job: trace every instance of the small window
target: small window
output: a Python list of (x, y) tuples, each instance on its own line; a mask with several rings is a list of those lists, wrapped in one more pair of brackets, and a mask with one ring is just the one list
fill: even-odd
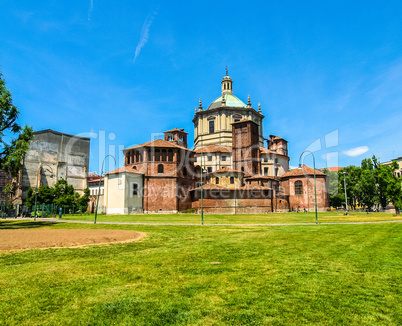
[(187, 169), (185, 166), (183, 169), (183, 176), (187, 176)]
[(275, 168), (275, 176), (278, 176), (278, 168)]
[(240, 121), (240, 118), (234, 118), (234, 121), (235, 123)]
[(174, 139), (173, 135), (169, 135), (168, 137), (168, 141), (173, 141)]
[(254, 191), (251, 191), (251, 197), (254, 198), (255, 196), (255, 195)]
[(159, 174), (163, 174), (164, 172), (164, 168), (163, 164), (159, 164), (158, 167), (158, 172)]
[(219, 182), (219, 177), (216, 177), (215, 180), (215, 182), (218, 186)]
[(208, 161), (212, 161), (212, 156), (208, 156), (207, 159), (208, 157)]
[(212, 171), (212, 167), (208, 167), (207, 169), (208, 173), (211, 173)]
[(138, 185), (137, 183), (133, 183), (132, 186), (133, 186), (132, 189), (133, 189), (132, 194), (133, 196), (137, 196), (138, 194)]
[(209, 121), (209, 133), (214, 133), (215, 132), (214, 129), (214, 121)]
[(264, 176), (268, 176), (268, 167), (264, 167)]
[(295, 195), (303, 195), (303, 185), (302, 181), (296, 181), (295, 184)]
[(241, 171), (244, 172), (244, 167), (241, 167)]
[(265, 156), (264, 158), (264, 162), (268, 162), (268, 157)]
[(234, 177), (230, 177), (230, 184), (234, 184)]
[(228, 160), (227, 159), (227, 156), (222, 156), (221, 160), (224, 161)]
[(184, 141), (184, 137), (183, 136), (179, 136), (179, 141), (182, 142)]
[(269, 197), (269, 191), (265, 190), (267, 191), (264, 191), (264, 195), (265, 197)]

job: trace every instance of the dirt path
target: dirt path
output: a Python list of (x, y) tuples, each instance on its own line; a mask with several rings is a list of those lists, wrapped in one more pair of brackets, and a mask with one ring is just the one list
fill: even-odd
[(136, 241), (147, 235), (145, 233), (132, 231), (120, 230), (110, 230), (72, 229), (18, 229), (16, 230), (0, 230), (0, 252), (15, 250), (44, 249), (49, 248), (55, 248), (78, 247), (92, 245), (96, 245), (112, 243), (120, 243)]

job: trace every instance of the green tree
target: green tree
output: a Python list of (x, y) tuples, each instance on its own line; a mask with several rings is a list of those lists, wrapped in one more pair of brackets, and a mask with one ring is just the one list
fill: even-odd
[(25, 126), (22, 129), (18, 122), (19, 112), (16, 106), (14, 106), (11, 93), (5, 86), (5, 82), (2, 74), (0, 70), (0, 168), (11, 174), (11, 176), (16, 177), (21, 169), (22, 167), (22, 160), (29, 146), (29, 142), (33, 137), (33, 131), (31, 127)]
[(84, 193), (78, 200), (78, 206), (82, 213), (86, 212), (88, 207), (88, 203), (90, 199), (89, 198), (90, 192), (89, 188), (85, 188), (87, 189), (84, 189)]
[(399, 216), (402, 208), (402, 188), (401, 184), (402, 182), (402, 178), (397, 178), (394, 172), (398, 169), (398, 165), (396, 161), (393, 161), (391, 165), (381, 165), (378, 161), (374, 155), (373, 160), (377, 173), (377, 181), (380, 188), (384, 190), (384, 195), (388, 201), (392, 202), (395, 208), (396, 215)]
[(336, 171), (331, 171), (327, 169), (324, 169), (323, 172), (329, 176), (329, 198), (330, 206), (335, 207), (340, 207), (343, 205), (341, 204), (345, 202), (344, 194), (339, 191), (340, 189), (339, 182), (341, 181), (340, 177)]
[(370, 210), (374, 205), (377, 201), (378, 195), (376, 180), (375, 175), (375, 171), (368, 169), (362, 169), (361, 176), (360, 174), (360, 179), (357, 185), (359, 189), (360, 193), (361, 203)]
[(343, 198), (344, 202), (345, 200), (344, 195), (345, 191), (343, 178), (344, 178), (343, 172), (346, 172), (345, 176), (346, 184), (346, 191), (348, 199), (348, 205), (356, 209), (357, 204), (362, 202), (361, 194), (361, 190), (358, 184), (361, 174), (362, 168), (352, 165), (343, 168), (338, 171), (338, 176), (340, 181), (339, 184), (339, 193)]
[(75, 202), (77, 198), (77, 196), (79, 197), (78, 193), (75, 193), (74, 187), (72, 185), (68, 185), (66, 180), (62, 179), (61, 179), (56, 182), (53, 192), (54, 199), (54, 203), (58, 206), (69, 206), (67, 207), (75, 206)]

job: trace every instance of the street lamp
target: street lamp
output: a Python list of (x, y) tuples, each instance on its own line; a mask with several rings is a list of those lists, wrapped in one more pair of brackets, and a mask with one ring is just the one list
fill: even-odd
[(316, 180), (315, 163), (315, 157), (313, 153), (314, 152), (308, 151), (310, 150), (306, 150), (302, 152), (299, 158), (299, 167), (303, 166), (302, 165), (301, 162), (303, 154), (306, 153), (310, 153), (313, 157), (314, 176), (314, 183), (315, 201), (315, 210), (316, 224), (318, 224), (318, 219), (317, 206), (317, 202), (316, 185)]
[(342, 172), (344, 177), (344, 183), (345, 199), (346, 210), (345, 214), (348, 215), (348, 208), (347, 197), (346, 184), (345, 175), (348, 173), (346, 172)]
[(37, 203), (38, 185), (39, 178), (41, 175), (43, 165), (44, 166), (48, 167), (51, 171), (47, 170), (47, 171), (51, 172), (51, 174), (50, 178), (53, 178), (53, 170), (51, 166), (44, 164), (46, 165), (44, 165), (41, 163), (40, 162), (39, 167), (37, 173), (37, 179), (35, 191), (35, 208), (34, 221), (36, 221), (37, 213)]
[[(201, 219), (202, 225), (204, 224), (203, 217), (203, 170), (202, 161), (203, 157), (201, 153), (201, 165), (200, 163), (201, 171), (201, 176), (200, 174), (201, 178)], [(207, 171), (206, 169), (205, 172)]]
[(99, 181), (98, 191), (97, 204), (96, 202), (95, 217), (94, 224), (96, 224), (97, 217), (97, 213), (99, 201), (100, 193), (101, 180), (103, 172), (103, 168), (104, 164), (106, 158), (110, 156), (111, 157), (115, 160), (114, 161), (116, 166), (116, 160), (113, 155), (108, 155), (104, 157), (102, 164), (100, 176)]

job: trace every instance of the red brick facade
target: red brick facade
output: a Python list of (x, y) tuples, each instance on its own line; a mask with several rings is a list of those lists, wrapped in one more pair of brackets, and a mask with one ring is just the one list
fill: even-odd
[(233, 164), (234, 169), (240, 171), (244, 172), (245, 176), (251, 176), (256, 174), (260, 174), (261, 169), (261, 165), (259, 143), (259, 128), (257, 124), (251, 121), (247, 120), (245, 121), (240, 121), (232, 124)]
[(144, 175), (143, 204), (143, 208), (144, 212), (177, 212), (191, 208), (191, 199), (189, 193), (194, 184), (194, 175), (193, 152), (185, 147), (179, 145), (179, 143), (186, 145), (187, 141), (186, 133), (182, 130), (177, 129), (165, 133), (165, 140), (158, 139), (154, 141), (140, 145), (125, 149), (124, 151), (126, 167)]
[[(251, 121), (239, 121), (232, 124), (233, 145), (232, 150), (234, 170), (226, 167), (227, 173), (221, 174), (214, 173), (206, 174), (203, 183), (203, 208), (206, 213), (267, 213), (277, 211), (287, 211), (306, 208), (312, 210), (314, 206), (314, 185), (313, 180), (314, 170), (306, 166), (286, 173), (282, 177), (265, 176), (261, 175), (261, 149), (259, 145), (258, 125)], [(200, 210), (201, 206), (200, 167), (194, 168), (194, 152), (183, 146), (187, 144), (187, 134), (181, 129), (176, 128), (165, 133), (165, 140), (159, 139), (140, 145), (124, 149), (125, 170), (143, 174), (143, 209), (144, 213), (159, 212), (178, 212), (190, 209)], [(329, 207), (328, 186), (328, 179), (325, 174), (316, 170), (317, 194), (317, 205), (320, 210), (324, 210)], [(287, 142), (280, 137), (272, 136), (268, 143), (275, 151), (279, 151), (281, 155), (287, 155)], [(239, 178), (239, 173), (244, 183), (232, 188), (220, 185), (219, 177), (230, 178)], [(210, 176), (214, 178), (215, 185), (208, 182)]]

